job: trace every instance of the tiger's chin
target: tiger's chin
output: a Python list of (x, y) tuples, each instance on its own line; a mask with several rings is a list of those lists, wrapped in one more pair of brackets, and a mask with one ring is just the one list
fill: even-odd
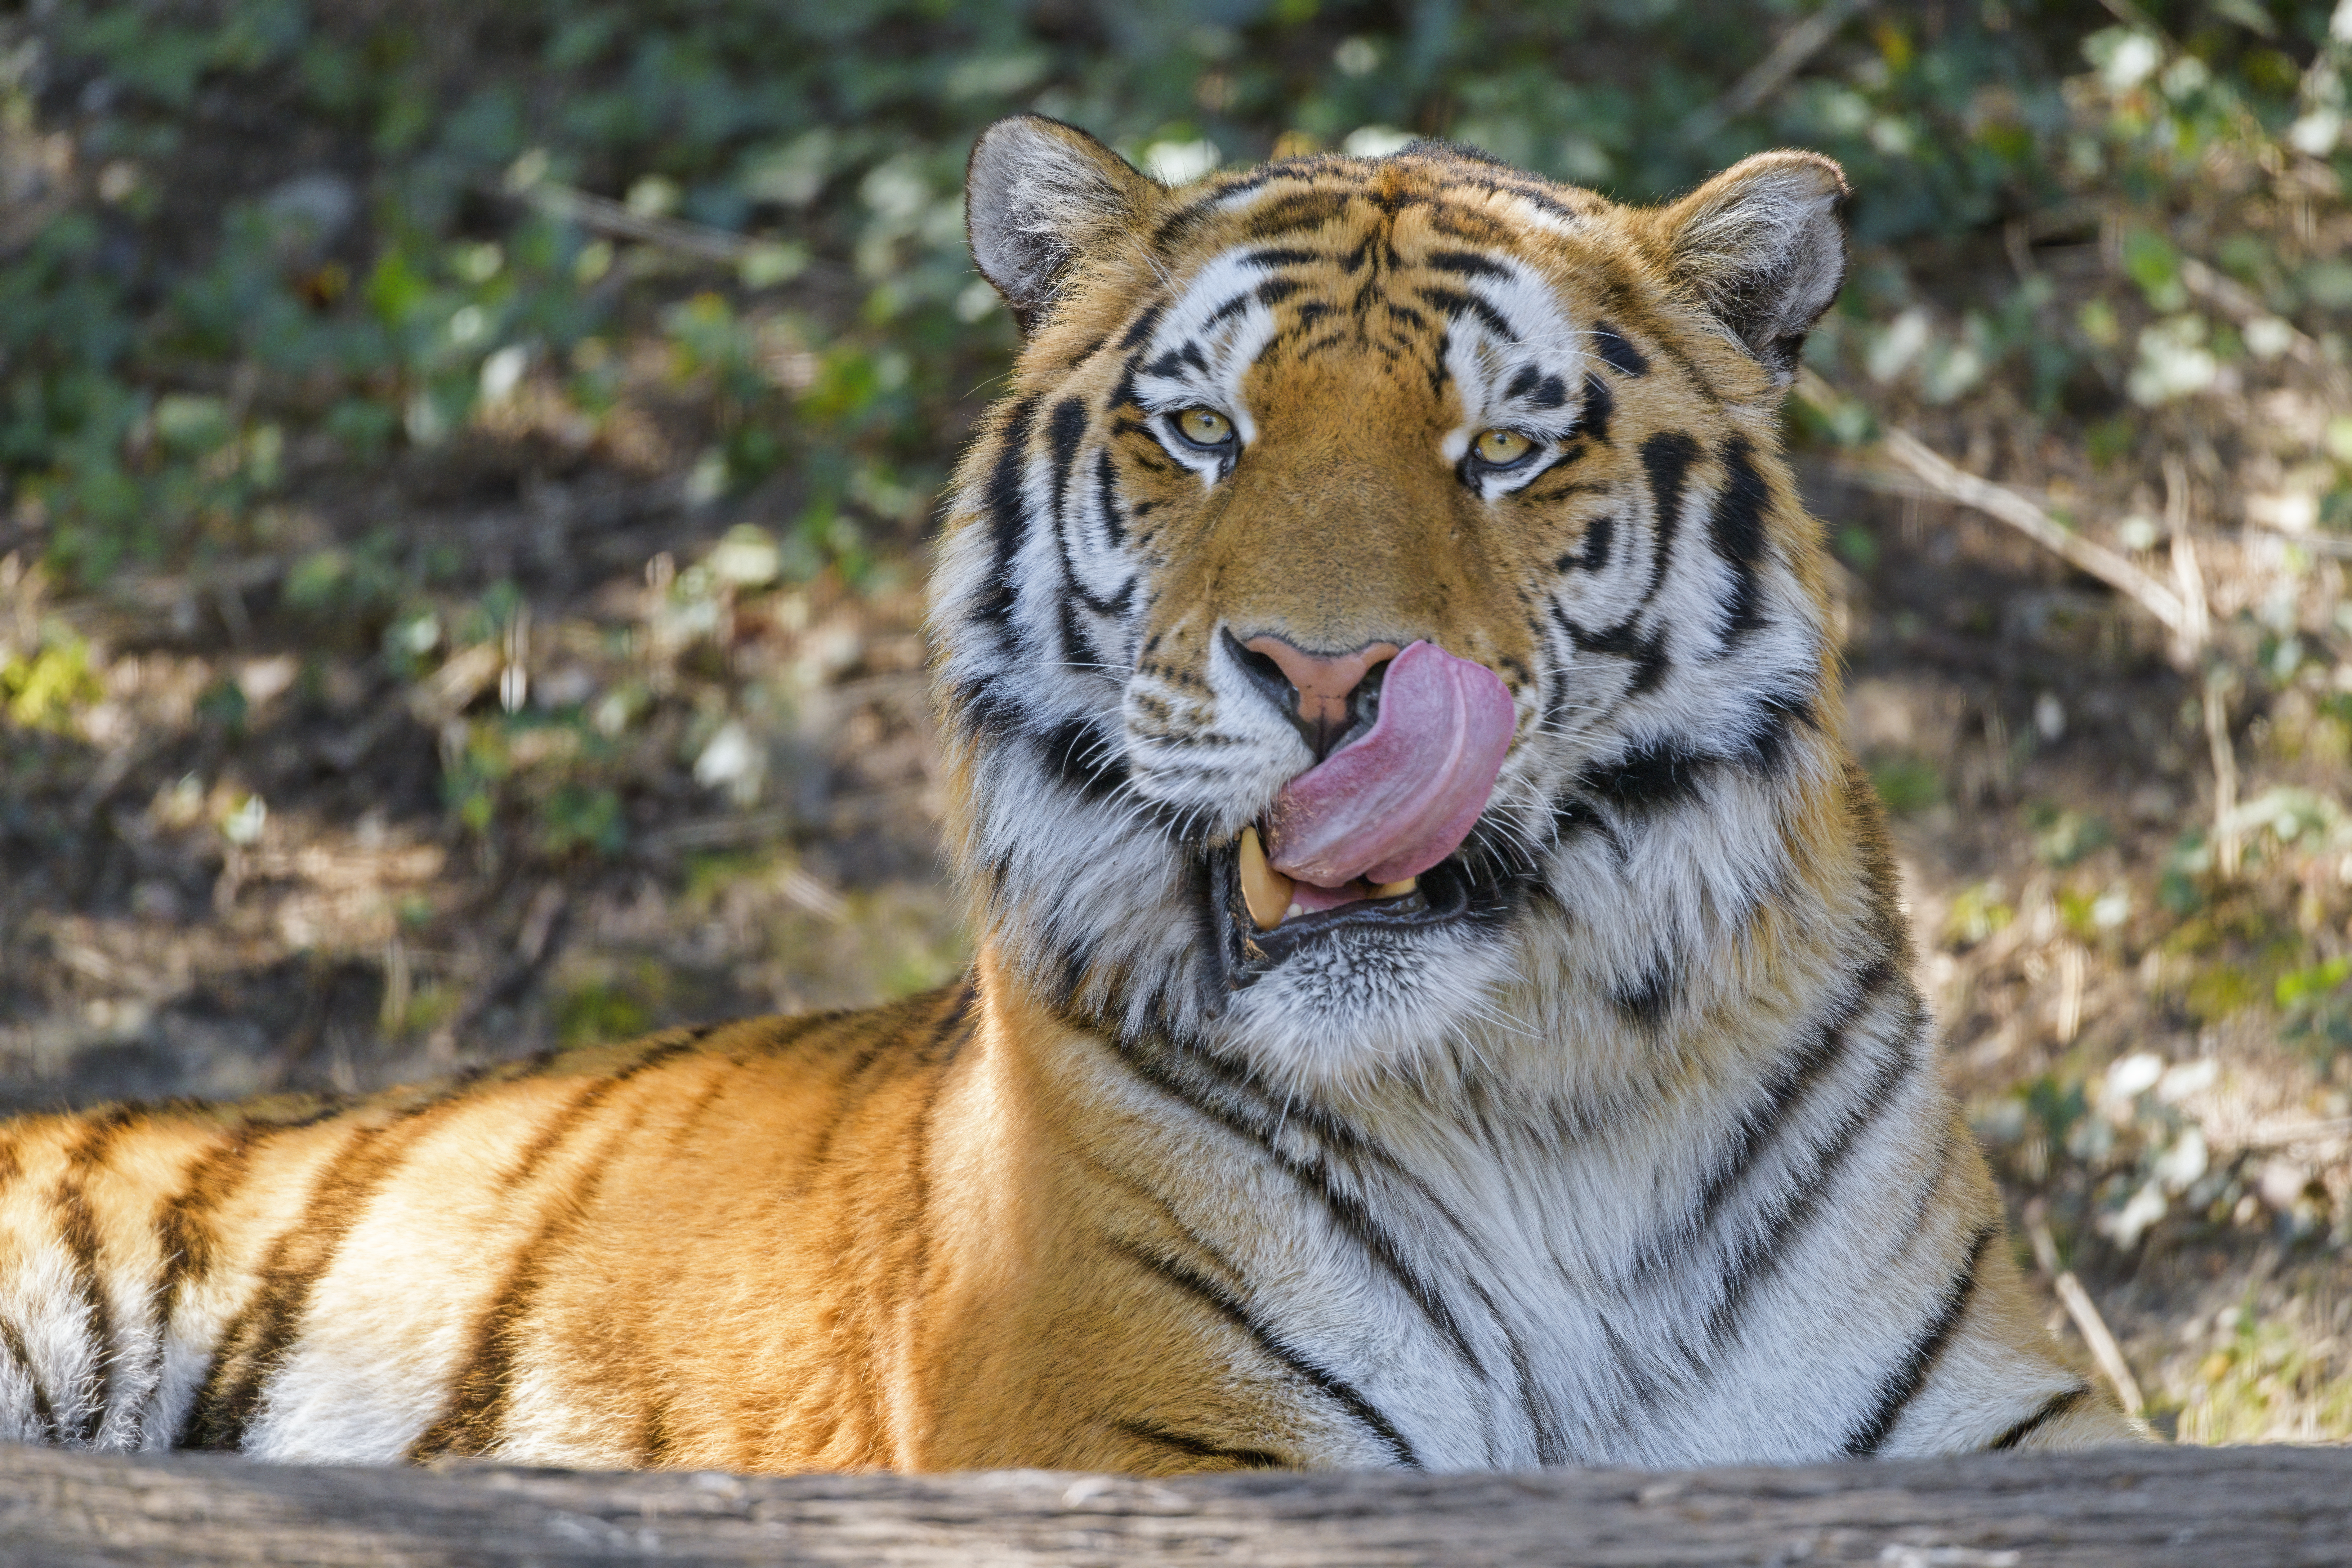
[(1262, 930), (1248, 908), (1238, 842), (1209, 851), (1210, 927), (1217, 935), (1226, 1004), (1213, 1031), (1223, 1049), (1243, 1057), (1286, 1089), (1305, 1095), (1349, 1094), (1385, 1078), (1419, 1075), (1495, 1012), (1495, 997), (1509, 986), (1511, 946), (1500, 928), (1509, 909), (1505, 889), (1476, 874), (1469, 858), (1458, 854), (1421, 874), (1407, 891), (1356, 899), (1321, 910), (1293, 908), (1279, 922)]

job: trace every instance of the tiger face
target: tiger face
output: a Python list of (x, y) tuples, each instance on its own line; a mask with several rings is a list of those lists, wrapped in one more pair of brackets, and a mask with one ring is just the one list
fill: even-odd
[[(1171, 1040), (1239, 1062), (1303, 1092), (1477, 1058), (1568, 1023), (1651, 1027), (1708, 1005), (1708, 955), (1750, 923), (1801, 905), (1809, 819), (1841, 788), (1820, 543), (1780, 458), (1774, 420), (1803, 334), (1834, 296), (1843, 268), (1836, 166), (1800, 153), (1753, 157), (1670, 207), (1629, 209), (1449, 147), (1420, 143), (1385, 159), (1308, 156), (1171, 191), (1073, 128), (1023, 116), (992, 126), (974, 151), (967, 205), (974, 256), (1028, 332), (1013, 381), (960, 471), (933, 578), (933, 631), (951, 759), (952, 846), (996, 957), (1059, 1007), (1126, 1038)], [(1402, 735), (1395, 805), (1458, 784), (1471, 813), (1454, 842), (1428, 841), (1414, 874), (1317, 883), (1265, 864), (1285, 806), (1320, 765), (1381, 733), (1384, 692), (1423, 643), (1491, 697), (1499, 757), (1487, 789), (1454, 780), (1444, 735)]]

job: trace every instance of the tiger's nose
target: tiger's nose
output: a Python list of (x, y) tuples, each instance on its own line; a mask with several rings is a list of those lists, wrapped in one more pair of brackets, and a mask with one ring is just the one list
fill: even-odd
[(1370, 718), (1368, 698), (1380, 683), (1366, 679), (1402, 651), (1396, 644), (1378, 641), (1344, 654), (1323, 654), (1303, 649), (1277, 636), (1265, 633), (1238, 643), (1242, 663), (1286, 711), (1308, 742), (1318, 761), (1340, 743), (1360, 722)]

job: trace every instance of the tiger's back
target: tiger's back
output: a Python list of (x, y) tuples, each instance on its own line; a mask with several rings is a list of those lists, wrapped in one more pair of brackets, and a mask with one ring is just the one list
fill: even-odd
[(226, 1447), (265, 1458), (366, 1461), (504, 1452), (589, 1465), (686, 1464), (752, 1469), (881, 1464), (903, 1449), (872, 1415), (891, 1403), (860, 1382), (882, 1379), (909, 1326), (893, 1319), (921, 1271), (927, 1126), (945, 1065), (971, 1033), (970, 994), (961, 988), (892, 1008), (665, 1034), (625, 1046), (564, 1052), (433, 1089), (399, 1090), (348, 1105), (265, 1101), (238, 1110), (116, 1108), (12, 1123), (0, 1189), (0, 1417), (16, 1438), (121, 1448)]

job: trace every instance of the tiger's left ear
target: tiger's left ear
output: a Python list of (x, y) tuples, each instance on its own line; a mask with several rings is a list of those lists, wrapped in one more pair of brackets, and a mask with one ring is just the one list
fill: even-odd
[(1669, 207), (1662, 214), (1673, 269), (1695, 289), (1704, 306), (1785, 384), (1793, 378), (1806, 333), (1834, 300), (1841, 287), (1848, 259), (1840, 212), (1850, 192), (1842, 170), (1832, 160), (1811, 153), (1780, 151), (1749, 156)]
[(1138, 226), (1165, 191), (1096, 138), (1071, 125), (1031, 113), (1003, 118), (983, 131), (975, 144), (967, 169), (966, 217), (969, 244), (978, 269), (1003, 294), (1024, 332), (1045, 311), (1079, 257)]

